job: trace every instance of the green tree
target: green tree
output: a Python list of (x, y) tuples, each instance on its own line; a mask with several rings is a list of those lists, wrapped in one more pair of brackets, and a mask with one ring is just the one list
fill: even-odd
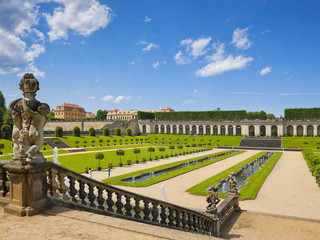
[(260, 111), (259, 114), (259, 119), (264, 120), (266, 120), (267, 119), (267, 115), (265, 111)]
[(78, 148), (79, 141), (75, 141), (76, 147)]
[(5, 99), (3, 94), (0, 89), (0, 124), (4, 122), (4, 119), (3, 119), (6, 112), (6, 108)]
[(1, 138), (10, 140), (11, 138), (11, 129), (10, 125), (5, 124), (1, 126)]
[(51, 120), (55, 118), (55, 115), (53, 111), (51, 111), (46, 115), (48, 120)]
[(267, 119), (275, 119), (275, 118), (274, 114), (270, 113), (267, 114)]
[(169, 148), (171, 151), (171, 158), (173, 156), (172, 151), (172, 150), (176, 148), (173, 146), (169, 146)]
[(115, 131), (115, 135), (117, 136), (121, 136), (121, 129), (120, 128), (116, 128)]
[(92, 140), (91, 143), (92, 143), (92, 147), (94, 147), (95, 141), (96, 140)]
[(94, 128), (92, 127), (90, 127), (89, 130), (89, 136), (96, 136), (96, 132)]
[(159, 150), (161, 153), (161, 160), (163, 157), (163, 152), (165, 152), (165, 148), (164, 147), (160, 147)]
[(10, 111), (7, 109), (5, 112), (3, 119), (4, 123), (9, 125), (13, 125), (14, 124), (13, 121)]
[(116, 155), (120, 157), (120, 161), (119, 166), (122, 167), (123, 165), (121, 161), (121, 156), (124, 156), (125, 155), (125, 151), (120, 149), (116, 151)]
[(104, 127), (106, 128), (103, 128), (103, 135), (105, 136), (109, 136), (110, 134), (109, 128), (108, 127)]
[(73, 136), (76, 137), (80, 137), (80, 128), (78, 127), (74, 127), (73, 130)]
[(126, 134), (127, 136), (131, 136), (131, 128), (127, 128), (126, 130)]
[(141, 151), (139, 150), (141, 149), (135, 148), (134, 147), (133, 152), (136, 156), (136, 163), (138, 160), (137, 159), (138, 155), (138, 153), (139, 155)]
[(152, 152), (155, 152), (155, 148), (153, 147), (149, 147), (148, 150), (149, 153), (150, 151), (150, 156), (149, 160), (152, 160)]
[(55, 132), (55, 136), (58, 137), (63, 137), (63, 128), (59, 126), (57, 128), (56, 126)]
[(99, 171), (101, 171), (101, 167), (100, 162), (103, 158), (104, 160), (104, 156), (105, 157), (103, 153), (97, 153), (96, 152), (95, 157), (99, 162), (99, 165), (97, 169)]
[(96, 114), (96, 115), (95, 119), (100, 120), (105, 120), (106, 118), (106, 116), (108, 112), (107, 110), (103, 110), (99, 109)]

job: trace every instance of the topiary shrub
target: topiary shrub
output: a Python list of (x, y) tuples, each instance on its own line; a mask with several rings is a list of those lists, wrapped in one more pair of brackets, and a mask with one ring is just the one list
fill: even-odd
[(74, 127), (73, 130), (73, 136), (76, 137), (80, 137), (80, 128), (78, 127)]
[(10, 125), (5, 124), (1, 126), (1, 138), (10, 140), (11, 138), (11, 129)]
[(169, 158), (169, 154), (165, 154), (165, 158)]
[(100, 146), (102, 146), (103, 140), (104, 139), (99, 139)]
[(75, 141), (76, 147), (77, 149), (78, 147), (79, 141)]
[(127, 136), (131, 136), (132, 134), (131, 128), (127, 128), (126, 130), (126, 134)]
[(142, 158), (141, 161), (144, 163), (147, 161), (146, 158)]
[(54, 140), (53, 143), (56, 147), (60, 142), (59, 140)]
[(132, 161), (131, 160), (127, 160), (127, 165), (131, 165)]
[(43, 150), (46, 150), (46, 146), (48, 145), (47, 141), (44, 141), (43, 144), (44, 148), (43, 146)]
[(63, 128), (59, 126), (57, 128), (56, 126), (55, 132), (55, 136), (58, 137), (63, 137)]
[(89, 130), (89, 136), (96, 136), (96, 132), (94, 128), (92, 127), (90, 127)]
[(4, 148), (4, 144), (0, 143), (0, 155), (2, 155), (3, 154), (1, 150), (2, 149)]
[(113, 164), (112, 163), (108, 163), (108, 168), (112, 169), (113, 168)]
[(115, 135), (117, 136), (121, 136), (121, 129), (120, 128), (116, 128), (115, 131)]
[(159, 158), (157, 155), (153, 158), (156, 160), (160, 159)]
[(94, 147), (95, 140), (92, 140), (91, 143), (92, 143), (92, 147)]
[(107, 127), (106, 126), (103, 130), (103, 135), (105, 136), (109, 136), (110, 134), (109, 128)]

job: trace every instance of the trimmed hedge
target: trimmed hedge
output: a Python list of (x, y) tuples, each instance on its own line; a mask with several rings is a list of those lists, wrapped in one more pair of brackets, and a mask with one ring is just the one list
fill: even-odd
[(320, 108), (295, 108), (293, 109), (285, 109), (285, 119), (291, 120), (298, 119), (320, 119)]
[(138, 114), (138, 119), (144, 120), (147, 119), (155, 119), (155, 113), (149, 112), (138, 111), (137, 116)]
[(190, 111), (168, 112), (156, 112), (155, 114), (155, 118), (159, 120), (241, 120), (246, 119), (248, 113), (244, 110), (239, 110), (237, 111)]
[(320, 186), (320, 156), (315, 155), (313, 151), (309, 149), (304, 149), (302, 152), (302, 153), (313, 176), (316, 177), (316, 181)]

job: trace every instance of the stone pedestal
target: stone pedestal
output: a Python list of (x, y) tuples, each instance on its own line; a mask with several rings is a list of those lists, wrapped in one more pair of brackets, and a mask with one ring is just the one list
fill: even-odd
[(51, 207), (50, 202), (47, 197), (47, 174), (46, 169), (50, 163), (46, 163), (31, 165), (22, 165), (13, 161), (10, 162), (10, 163), (4, 166), (9, 172), (10, 183), (9, 204), (4, 208), (4, 212), (20, 216), (31, 216), (43, 211)]
[(240, 211), (241, 209), (239, 205), (239, 197), (240, 197), (239, 193), (230, 193), (230, 192), (226, 195), (229, 196), (234, 197), (233, 202), (233, 204), (235, 211)]

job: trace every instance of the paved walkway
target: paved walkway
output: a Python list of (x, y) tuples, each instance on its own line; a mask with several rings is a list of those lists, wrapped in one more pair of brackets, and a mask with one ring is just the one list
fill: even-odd
[(117, 187), (130, 191), (149, 196), (155, 198), (160, 198), (160, 188), (163, 183), (165, 186), (165, 191), (168, 202), (173, 203), (178, 205), (203, 211), (207, 205), (205, 196), (192, 195), (185, 191), (187, 189), (202, 181), (207, 179), (212, 176), (256, 154), (261, 151), (251, 150), (248, 151), (243, 153), (223, 160), (205, 167), (195, 170), (165, 181), (146, 187), (138, 188), (119, 186)]
[(240, 203), (241, 208), (247, 210), (268, 213), (304, 218), (320, 220), (320, 190), (309, 170), (307, 165), (300, 152), (284, 152), (282, 156), (273, 170), (268, 177), (255, 200), (247, 200)]
[[(124, 167), (116, 167), (111, 170), (111, 177), (113, 177), (124, 174), (149, 168), (160, 166), (166, 164), (184, 160), (194, 158), (201, 156), (212, 154), (220, 152), (225, 151), (225, 149), (213, 149), (213, 150), (202, 152), (186, 155), (182, 156), (172, 157), (168, 159), (162, 159), (150, 161), (146, 161), (145, 163), (134, 164), (129, 166), (127, 165), (122, 166)], [(107, 169), (103, 169), (101, 172), (97, 171), (93, 171), (92, 174), (93, 174), (93, 178), (100, 181), (107, 178)], [(82, 175), (89, 176), (88, 174), (84, 174)]]

